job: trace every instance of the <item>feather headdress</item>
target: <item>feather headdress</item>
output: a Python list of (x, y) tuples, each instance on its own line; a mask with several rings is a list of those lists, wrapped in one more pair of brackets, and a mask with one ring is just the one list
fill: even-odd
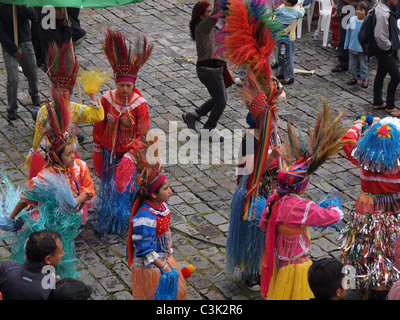
[(73, 50), (73, 45), (70, 43), (64, 43), (61, 47), (54, 42), (49, 45), (46, 61), (50, 78), (52, 83), (54, 87), (66, 89), (70, 92), (72, 92), (79, 70), (79, 64), (74, 55)]
[(72, 115), (69, 101), (70, 95), (67, 91), (54, 87), (52, 89), (53, 103), (46, 102), (48, 113), (48, 120), (46, 125), (44, 128), (44, 132), (50, 143), (50, 150), (55, 152), (56, 154), (62, 150), (69, 143), (70, 137), (68, 131), (68, 129), (72, 119)]
[(271, 70), (269, 62), (272, 53), (276, 44), (277, 40), (283, 36), (282, 27), (281, 23), (275, 19), (272, 19), (273, 13), (265, 14), (267, 6), (265, 1), (257, 0), (231, 0), (219, 2), (222, 12), (223, 25), (217, 35), (217, 40), (219, 47), (216, 52), (221, 52), (233, 67), (241, 67), (247, 65), (251, 65), (257, 76), (260, 73), (266, 76), (268, 82), (271, 75)]
[(130, 45), (127, 48), (125, 36), (121, 32), (108, 29), (103, 47), (104, 52), (114, 72), (114, 78), (116, 82), (121, 81), (128, 81), (135, 82), (136, 80), (139, 69), (147, 62), (153, 49), (153, 45), (148, 46), (146, 37), (143, 34), (143, 39), (137, 39), (134, 48)]
[(341, 137), (347, 132), (347, 128), (341, 126), (342, 111), (340, 111), (336, 118), (331, 122), (332, 116), (332, 112), (325, 98), (323, 101), (323, 111), (318, 114), (314, 129), (311, 129), (310, 125), (308, 125), (308, 139), (305, 139), (302, 135), (297, 136), (294, 129), (288, 120), (288, 136), (284, 134), (285, 148), (286, 153), (285, 155), (287, 163), (297, 163), (296, 168), (298, 169), (301, 161), (304, 171), (302, 174), (306, 177), (310, 175), (314, 172), (325, 162), (333, 157), (342, 147), (348, 140), (341, 141)]

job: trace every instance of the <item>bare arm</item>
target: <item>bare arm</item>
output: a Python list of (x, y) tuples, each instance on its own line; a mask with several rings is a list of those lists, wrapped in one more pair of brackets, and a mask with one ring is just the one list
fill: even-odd
[(21, 211), (27, 206), (27, 203), (23, 201), (19, 201), (13, 210), (10, 215), (10, 219), (14, 219), (20, 212)]

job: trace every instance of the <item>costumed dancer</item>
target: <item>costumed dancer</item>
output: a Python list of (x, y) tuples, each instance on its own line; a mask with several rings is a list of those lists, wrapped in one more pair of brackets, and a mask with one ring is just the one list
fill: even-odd
[(307, 226), (326, 226), (337, 222), (343, 217), (343, 213), (338, 207), (332, 206), (324, 208), (311, 201), (301, 197), (308, 187), (310, 175), (322, 164), (336, 154), (343, 144), (339, 139), (345, 131), (338, 126), (342, 115), (341, 112), (330, 125), (331, 113), (325, 101), (323, 115), (319, 114), (313, 133), (309, 127), (308, 141), (304, 141), (296, 136), (290, 122), (288, 122), (288, 134), (289, 140), (285, 139), (287, 163), (292, 163), (287, 168), (280, 171), (278, 175), (278, 187), (275, 193), (269, 197), (261, 219), (260, 226), (266, 233), (265, 251), (262, 259), (261, 274), (261, 296), (269, 300), (307, 300), (313, 297), (308, 281), (307, 273), (312, 262), (309, 257), (310, 239)]
[[(94, 124), (93, 137), (95, 143), (93, 157), (93, 168), (95, 173), (101, 180), (98, 196), (95, 203), (95, 217), (92, 225), (96, 231), (105, 233), (118, 233), (127, 231), (132, 204), (136, 191), (134, 184), (136, 177), (136, 171), (128, 152), (131, 148), (141, 147), (139, 126), (144, 125), (147, 129), (151, 125), (146, 101), (142, 96), (135, 85), (139, 69), (147, 62), (154, 46), (148, 46), (145, 35), (142, 42), (139, 38), (135, 44), (134, 48), (127, 47), (124, 36), (118, 31), (112, 31), (108, 29), (103, 48), (106, 56), (113, 70), (117, 89), (104, 93), (101, 102), (105, 112), (105, 117), (103, 121)], [(114, 186), (120, 183), (125, 186), (123, 193)], [(124, 165), (118, 165), (126, 153)], [(116, 173), (117, 165), (119, 169)]]
[(170, 228), (170, 211), (167, 204), (172, 193), (166, 176), (162, 173), (160, 161), (158, 157), (159, 148), (155, 148), (152, 156), (148, 151), (150, 146), (158, 140), (155, 136), (152, 142), (143, 142), (144, 152), (137, 146), (132, 153), (138, 172), (138, 181), (140, 188), (135, 197), (129, 222), (128, 249), (128, 266), (132, 267), (132, 294), (134, 300), (146, 300), (150, 299), (161, 300), (187, 300), (187, 289), (185, 280), (177, 263), (172, 255), (172, 246)]
[[(260, 86), (251, 87), (243, 86), (243, 99), (249, 111), (247, 122), (250, 126), (242, 140), (241, 151), (242, 164), (239, 164), (237, 181), (238, 185), (233, 195), (228, 236), (227, 240), (226, 267), (228, 273), (233, 273), (235, 266), (242, 270), (242, 279), (246, 286), (253, 290), (259, 290), (261, 261), (264, 250), (265, 234), (258, 226), (268, 196), (274, 192), (277, 186), (276, 180), (279, 169), (279, 158), (283, 152), (283, 148), (280, 144), (280, 140), (276, 132), (276, 126), (272, 123), (277, 120), (275, 98), (279, 93), (275, 91), (276, 86), (274, 82), (268, 98)], [(254, 74), (248, 78), (256, 82)]]
[[(21, 226), (21, 221), (15, 217), (20, 216), (25, 223), (24, 230), (15, 234), (9, 234), (4, 237), (12, 239), (12, 259), (20, 262), (24, 262), (24, 245), (31, 232), (46, 229), (51, 229), (60, 233), (65, 254), (56, 272), (62, 277), (72, 277), (76, 278), (79, 274), (76, 268), (76, 256), (74, 244), (74, 239), (78, 235), (82, 217), (81, 209), (86, 202), (93, 198), (95, 194), (93, 181), (90, 176), (88, 167), (84, 161), (75, 158), (74, 149), (68, 131), (72, 115), (69, 102), (69, 92), (54, 88), (52, 88), (53, 103), (47, 105), (49, 118), (44, 131), (50, 144), (46, 156), (47, 165), (35, 177), (28, 181), (26, 189), (20, 194), (20, 198), (15, 205), (15, 200), (19, 195), (8, 180), (7, 189), (2, 189), (2, 196), (5, 203), (1, 206), (0, 229), (8, 231), (14, 231)], [(11, 201), (15, 206), (10, 207)]]
[[(54, 43), (49, 46), (47, 57), (48, 70), (53, 87), (62, 90), (67, 90), (71, 96), (80, 68), (78, 62), (74, 57), (72, 44), (67, 43), (60, 47)], [(72, 120), (68, 131), (75, 153), (75, 157), (79, 159), (79, 145), (77, 137), (79, 123), (94, 123), (104, 119), (104, 111), (99, 99), (96, 96), (97, 91), (93, 89), (93, 84), (91, 90), (88, 94), (92, 102), (90, 106), (69, 101), (72, 115)], [(36, 117), (36, 124), (33, 145), (26, 159), (25, 168), (29, 170), (29, 179), (35, 177), (47, 164), (44, 156), (48, 152), (49, 142), (43, 130), (48, 120), (48, 115), (47, 106), (43, 105), (39, 110)], [(83, 224), (87, 221), (89, 208), (92, 204), (88, 201), (85, 205), (83, 213)], [(99, 87), (98, 79), (90, 79), (92, 84), (97, 82)], [(105, 78), (98, 77), (101, 81)]]
[(244, 163), (239, 165), (238, 185), (233, 196), (228, 236), (227, 240), (226, 267), (228, 273), (232, 274), (236, 266), (242, 270), (242, 279), (248, 288), (255, 290), (259, 289), (261, 260), (264, 249), (265, 233), (257, 226), (266, 203), (266, 198), (276, 189), (276, 178), (278, 170), (278, 157), (283, 150), (277, 134), (277, 127), (278, 117), (275, 100), (283, 91), (272, 81), (269, 60), (279, 37), (278, 28), (275, 21), (265, 17), (267, 6), (266, 2), (254, 1), (246, 2), (235, 0), (228, 3), (220, 2), (221, 16), (223, 20), (223, 28), (218, 33), (219, 50), (228, 61), (236, 67), (243, 67), (248, 65), (247, 77), (249, 82), (243, 85), (242, 99), (249, 111), (247, 118), (249, 126), (242, 143), (241, 154)]
[(361, 133), (367, 121), (362, 118), (356, 120), (354, 124), (342, 139), (353, 139), (342, 147), (349, 160), (360, 168), (361, 191), (341, 236), (342, 259), (344, 264), (356, 267), (356, 283), (358, 288), (364, 290), (367, 297), (372, 294), (378, 299), (383, 290), (385, 296), (387, 291), (399, 277), (399, 272), (396, 266), (395, 255), (395, 244), (399, 234), (400, 190), (400, 170), (399, 166), (400, 154), (400, 121), (393, 117), (387, 117), (375, 123), (365, 133)]

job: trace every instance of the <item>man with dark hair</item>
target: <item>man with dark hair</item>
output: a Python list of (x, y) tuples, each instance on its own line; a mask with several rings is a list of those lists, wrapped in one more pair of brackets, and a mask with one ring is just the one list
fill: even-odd
[(333, 258), (324, 258), (317, 261), (313, 262), (309, 270), (308, 275), (308, 279), (309, 285), (314, 295), (316, 300), (336, 300), (343, 299), (345, 295), (347, 290), (343, 286), (343, 279), (345, 275), (343, 271), (344, 264), (337, 259)]
[(42, 230), (31, 233), (26, 243), (25, 250), (26, 261), (22, 264), (12, 260), (5, 260), (0, 266), (0, 290), (4, 300), (46, 300), (51, 290), (57, 280), (54, 275), (46, 273), (52, 267), (56, 268), (59, 264), (61, 259), (64, 255), (63, 247), (60, 236), (57, 232), (50, 230)]

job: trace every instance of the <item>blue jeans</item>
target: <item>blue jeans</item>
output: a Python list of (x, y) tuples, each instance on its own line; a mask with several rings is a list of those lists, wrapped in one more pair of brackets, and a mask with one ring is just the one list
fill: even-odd
[(349, 54), (350, 62), (349, 60), (351, 73), (352, 78), (357, 78), (357, 75), (359, 71), (360, 76), (363, 80), (367, 78), (368, 70), (368, 66), (367, 55), (365, 55), (361, 53), (356, 54), (350, 51), (349, 50)]
[[(294, 79), (294, 50), (295, 42), (290, 40), (285, 40), (285, 43), (284, 41), (286, 47), (285, 51), (286, 59), (284, 60), (278, 59), (278, 75), (282, 75), (286, 79)], [(279, 41), (277, 45), (278, 49), (278, 53), (279, 52), (281, 43)]]
[(197, 115), (200, 117), (207, 115), (210, 111), (209, 117), (203, 128), (206, 129), (211, 130), (215, 128), (226, 106), (227, 102), (227, 97), (225, 85), (223, 77), (223, 67), (217, 68), (199, 67), (198, 65), (197, 69), (197, 73), (200, 80), (206, 87), (211, 97), (212, 98), (208, 100), (198, 108), (196, 110)]

